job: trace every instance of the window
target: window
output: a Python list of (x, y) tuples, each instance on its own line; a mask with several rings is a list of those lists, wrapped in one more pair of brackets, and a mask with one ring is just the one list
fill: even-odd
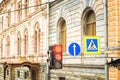
[(96, 23), (95, 14), (93, 10), (89, 10), (91, 11), (88, 11), (85, 17), (85, 35), (94, 36), (96, 35)]
[(9, 27), (9, 16), (6, 17), (7, 23), (7, 27)]
[(3, 17), (2, 15), (1, 23), (2, 27), (1, 25), (2, 29), (3, 32), (3, 25), (4, 25), (3, 21)]
[(40, 37), (39, 32), (35, 31), (35, 53), (39, 53), (40, 43)]
[(22, 12), (21, 7), (22, 9), (22, 5), (21, 1), (19, 1), (18, 6), (18, 21), (20, 21), (22, 16)]
[(35, 31), (35, 53), (37, 53), (37, 31)]
[(7, 57), (11, 56), (10, 55), (10, 39), (8, 35), (7, 40), (7, 45), (6, 43), (7, 52)]
[(20, 77), (20, 71), (17, 71), (17, 77)]
[(28, 72), (24, 72), (24, 79), (28, 79), (26, 78), (29, 77), (29, 72), (27, 71)]
[(21, 54), (21, 37), (20, 32), (18, 32), (18, 36), (17, 43), (18, 49), (17, 47), (18, 52), (18, 56), (22, 55)]
[(63, 50), (65, 53), (66, 49), (66, 24), (65, 20), (62, 19), (59, 26), (60, 26), (60, 44), (64, 45), (63, 46)]
[(65, 80), (65, 77), (59, 77), (59, 80)]
[(25, 6), (25, 16), (29, 15), (28, 14), (28, 4), (29, 4), (28, 0), (25, 0), (25, 4), (24, 2)]
[(3, 58), (3, 38), (1, 41), (1, 58)]
[(24, 41), (25, 49), (25, 56), (28, 52), (28, 32), (26, 28), (25, 30), (25, 34), (24, 39), (25, 37)]
[(7, 16), (8, 20), (8, 27), (10, 27), (11, 19), (11, 13), (9, 9), (8, 14), (8, 18)]
[(9, 70), (7, 68), (7, 75), (9, 75)]
[(36, 24), (35, 27), (36, 25), (35, 30), (35, 53), (40, 53), (40, 33), (39, 24), (37, 22)]

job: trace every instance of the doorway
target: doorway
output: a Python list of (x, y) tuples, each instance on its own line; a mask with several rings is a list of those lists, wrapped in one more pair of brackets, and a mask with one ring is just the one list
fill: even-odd
[(38, 80), (38, 76), (39, 78), (38, 74), (39, 74), (37, 69), (33, 68), (35, 69), (31, 69), (31, 80)]

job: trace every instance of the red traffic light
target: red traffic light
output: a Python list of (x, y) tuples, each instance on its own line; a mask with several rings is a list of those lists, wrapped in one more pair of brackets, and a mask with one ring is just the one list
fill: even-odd
[(54, 51), (57, 53), (61, 53), (62, 51), (62, 45), (55, 45), (54, 47)]
[(51, 57), (50, 62), (50, 67), (53, 69), (62, 69), (62, 45), (56, 44), (58, 45), (50, 46), (49, 49), (51, 51), (50, 56)]

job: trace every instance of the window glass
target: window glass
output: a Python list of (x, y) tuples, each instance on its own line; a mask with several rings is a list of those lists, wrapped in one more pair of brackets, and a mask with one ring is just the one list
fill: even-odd
[(21, 54), (21, 36), (19, 31), (18, 34), (18, 39), (17, 43), (18, 47), (18, 56), (22, 55)]
[(65, 77), (59, 77), (59, 80), (65, 80)]
[(85, 21), (85, 35), (94, 36), (96, 35), (96, 26), (95, 13), (91, 10), (87, 12), (89, 13), (86, 14)]
[(35, 52), (36, 53), (40, 53), (40, 34), (39, 23), (36, 23), (35, 26), (35, 38), (34, 36), (35, 42), (35, 48), (34, 46), (35, 50), (34, 48)]
[(8, 35), (7, 40), (7, 46), (6, 44), (7, 50), (7, 57), (11, 56), (10, 55), (10, 39)]
[(25, 44), (25, 56), (28, 52), (28, 32), (26, 28), (25, 33), (24, 39), (25, 38), (24, 40)]
[(17, 71), (17, 77), (20, 77), (20, 71)]
[(21, 1), (19, 1), (18, 6), (18, 21), (20, 21), (22, 16), (22, 12), (21, 7), (22, 9), (22, 5)]
[(63, 50), (65, 53), (66, 49), (66, 22), (63, 20), (60, 25), (60, 44), (64, 45), (63, 46)]
[(37, 43), (38, 45), (37, 40), (37, 31), (35, 31), (35, 53), (37, 53)]
[(29, 77), (29, 72), (27, 71), (25, 72), (24, 73), (24, 79), (27, 79), (28, 75)]
[(29, 3), (28, 0), (25, 0), (25, 16), (29, 15), (28, 14), (28, 7)]

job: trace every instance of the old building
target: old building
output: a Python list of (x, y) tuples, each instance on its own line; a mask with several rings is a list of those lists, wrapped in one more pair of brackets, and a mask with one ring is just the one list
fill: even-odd
[[(120, 8), (119, 10), (120, 4), (120, 0), (116, 0), (112, 1), (113, 0), (108, 0), (108, 42), (109, 52), (108, 50), (109, 56), (110, 56), (119, 58), (118, 60), (112, 62), (116, 62), (113, 64), (117, 63), (115, 64), (119, 64), (117, 61), (120, 59), (120, 20), (119, 21), (120, 17)], [(120, 71), (118, 67), (118, 69), (113, 67), (110, 67), (109, 70), (109, 76), (110, 80), (119, 80), (120, 78)], [(119, 66), (120, 68), (120, 65), (118, 65)]]
[[(19, 79), (24, 80), (49, 80), (47, 79), (54, 80), (104, 80), (109, 77), (109, 80), (120, 80), (120, 70), (116, 68), (110, 66), (108, 71), (107, 66), (106, 60), (116, 60), (110, 63), (112, 66), (116, 61), (118, 62), (120, 55), (119, 49), (120, 43), (120, 34), (119, 19), (120, 13), (119, 15), (120, 0), (1, 0), (0, 5), (0, 80), (15, 80)], [(63, 64), (62, 69), (50, 69), (48, 70), (46, 64), (48, 47), (56, 44), (62, 44), (63, 48)], [(100, 41), (101, 53), (96, 55), (94, 54), (90, 55), (84, 54), (84, 40), (83, 40), (85, 36), (100, 36)], [(68, 49), (69, 45), (74, 42), (77, 43), (81, 46), (81, 51), (80, 55), (76, 56), (70, 56)], [(47, 71), (49, 74), (46, 75)]]
[(24, 80), (40, 80), (43, 78), (45, 78), (45, 71), (43, 71), (43, 69), (45, 65), (45, 57), (47, 52), (46, 51), (47, 43), (46, 45), (47, 40), (45, 36), (47, 36), (46, 30), (46, 21), (46, 0), (3, 0), (0, 4), (0, 80), (15, 80), (19, 79)]
[[(114, 67), (109, 67), (109, 71), (108, 69), (107, 72), (105, 67), (104, 67), (106, 63), (105, 59), (102, 57), (108, 57), (107, 59), (108, 61), (120, 58), (120, 54), (119, 50), (120, 50), (119, 46), (120, 36), (119, 19), (120, 13), (119, 15), (120, 10), (119, 9), (120, 5), (120, 0), (114, 0), (116, 1), (110, 0), (60, 0), (62, 1), (58, 0), (50, 5), (50, 15), (49, 34), (50, 34), (49, 39), (49, 45), (58, 44), (62, 44), (63, 46), (63, 52), (64, 50), (63, 56), (64, 60), (63, 61), (63, 69), (61, 70), (50, 70), (51, 76), (50, 74), (50, 78), (56, 80), (60, 79), (65, 80), (85, 80), (83, 79), (91, 80), (95, 80), (93, 79), (99, 80), (103, 79), (103, 80), (109, 77), (109, 80), (119, 80), (120, 78), (120, 70)], [(84, 54), (83, 45), (84, 45), (83, 40), (84, 36), (100, 36), (100, 40), (101, 44), (100, 43), (101, 50), (101, 54), (99, 55), (86, 55)], [(80, 56), (76, 57), (72, 57), (69, 53), (68, 49), (69, 45), (73, 42), (77, 42), (81, 47), (81, 52)], [(111, 62), (114, 63), (115, 61)], [(117, 65), (119, 66), (118, 62)]]
[[(106, 5), (106, 0), (56, 0), (55, 2), (51, 3), (50, 7), (49, 34), (49, 45), (60, 44), (64, 45), (63, 46), (63, 69), (59, 70), (50, 70), (50, 79), (53, 80), (104, 80), (105, 78), (105, 67), (104, 69), (105, 62), (105, 58), (104, 60), (105, 55), (105, 51), (107, 47), (107, 21), (106, 16), (107, 18)], [(84, 36), (100, 36), (101, 55), (85, 55), (84, 52), (83, 46), (84, 44), (83, 40)], [(74, 42), (78, 43), (81, 47), (81, 52), (79, 56), (75, 57), (71, 56), (68, 51), (68, 49), (69, 45), (73, 42)]]

